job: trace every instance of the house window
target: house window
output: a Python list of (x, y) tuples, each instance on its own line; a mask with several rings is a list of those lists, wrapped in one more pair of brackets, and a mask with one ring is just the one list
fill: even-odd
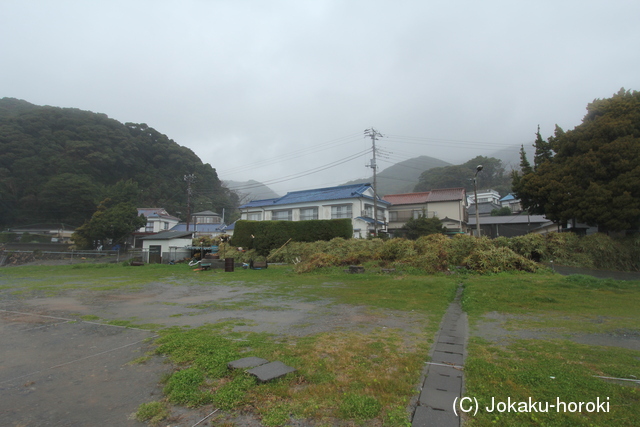
[(363, 213), (363, 216), (367, 218), (373, 218), (373, 206), (371, 205), (365, 205), (365, 209)]
[(148, 221), (145, 227), (145, 232), (149, 232), (149, 233), (154, 231), (153, 223)]
[(396, 211), (390, 211), (389, 214), (389, 221), (398, 221), (398, 212)]
[(262, 216), (261, 212), (256, 212), (258, 213), (249, 213), (248, 216), (248, 220), (258, 221), (262, 220)]
[(348, 205), (344, 205), (332, 206), (331, 209), (331, 218), (333, 219), (348, 218), (352, 218), (352, 206), (353, 205), (349, 204)]
[(169, 222), (163, 222), (163, 229), (165, 230), (169, 230)]
[(273, 211), (272, 218), (274, 220), (278, 220), (291, 221), (292, 219), (292, 211), (290, 210), (281, 210), (279, 211)]
[(319, 208), (316, 207), (312, 208), (306, 208), (300, 209), (300, 220), (317, 220), (318, 218), (318, 209)]

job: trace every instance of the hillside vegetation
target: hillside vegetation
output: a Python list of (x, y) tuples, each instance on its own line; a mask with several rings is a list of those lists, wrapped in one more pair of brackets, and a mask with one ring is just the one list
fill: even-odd
[[(433, 168), (441, 168), (450, 165), (449, 163), (429, 156), (419, 156), (398, 163), (388, 167), (381, 171), (377, 175), (377, 193), (382, 196), (389, 194), (398, 194), (412, 192), (422, 173)], [(349, 181), (343, 185), (348, 185), (366, 182), (373, 182), (373, 177)]]
[(76, 109), (34, 105), (22, 100), (3, 98), (0, 102), (0, 227), (40, 222), (60, 222), (78, 226), (91, 217), (99, 203), (107, 197), (141, 207), (163, 207), (173, 214), (185, 218), (187, 211), (187, 194), (184, 176), (188, 174), (197, 175), (193, 187), (192, 205), (194, 210), (231, 210), (237, 206), (237, 197), (221, 185), (215, 170), (211, 165), (203, 163), (193, 151), (180, 145), (146, 124), (127, 123), (123, 124), (105, 115)]

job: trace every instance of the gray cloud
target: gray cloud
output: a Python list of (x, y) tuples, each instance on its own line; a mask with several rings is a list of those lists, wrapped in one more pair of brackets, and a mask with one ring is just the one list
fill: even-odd
[[(85, 109), (103, 113), (121, 121), (145, 122), (191, 150), (218, 169), (222, 179), (269, 181), (330, 164), (368, 148), (361, 132), (372, 125), (385, 135), (412, 136), (413, 141), (390, 136), (379, 141), (396, 161), (423, 154), (458, 162), (510, 145), (532, 143), (538, 123), (545, 137), (551, 134), (556, 123), (568, 130), (579, 124), (590, 101), (610, 96), (622, 87), (638, 90), (640, 30), (636, 22), (640, 7), (638, 1), (541, 1), (530, 3), (507, 1), (472, 2), (374, 1), (201, 1), (84, 2), (80, 1), (5, 1), (0, 8), (1, 55), (0, 96), (21, 98), (33, 103)], [(273, 186), (280, 191), (335, 184), (368, 175), (365, 156), (321, 172)], [(343, 137), (342, 145), (313, 152)]]

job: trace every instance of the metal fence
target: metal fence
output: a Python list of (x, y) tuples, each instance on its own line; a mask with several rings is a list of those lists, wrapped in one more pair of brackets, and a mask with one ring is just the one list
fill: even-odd
[[(73, 250), (61, 251), (37, 250), (23, 250), (5, 249), (0, 252), (0, 266), (4, 265), (12, 259), (16, 259), (28, 262), (34, 260), (65, 260), (67, 259), (71, 262), (89, 259), (95, 260), (109, 258), (115, 262), (130, 258), (135, 251), (131, 251), (123, 252), (111, 250)], [(29, 254), (34, 258), (24, 256)]]

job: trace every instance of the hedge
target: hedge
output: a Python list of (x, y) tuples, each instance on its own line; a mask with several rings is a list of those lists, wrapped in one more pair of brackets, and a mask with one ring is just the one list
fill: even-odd
[(236, 222), (233, 236), (230, 243), (234, 246), (242, 247), (248, 249), (255, 249), (258, 254), (264, 256), (268, 255), (270, 251), (283, 245), (290, 239), (297, 242), (304, 242), (327, 241), (337, 237), (349, 239), (353, 236), (353, 228), (351, 219), (335, 219), (330, 220), (284, 221), (255, 221), (241, 220)]

